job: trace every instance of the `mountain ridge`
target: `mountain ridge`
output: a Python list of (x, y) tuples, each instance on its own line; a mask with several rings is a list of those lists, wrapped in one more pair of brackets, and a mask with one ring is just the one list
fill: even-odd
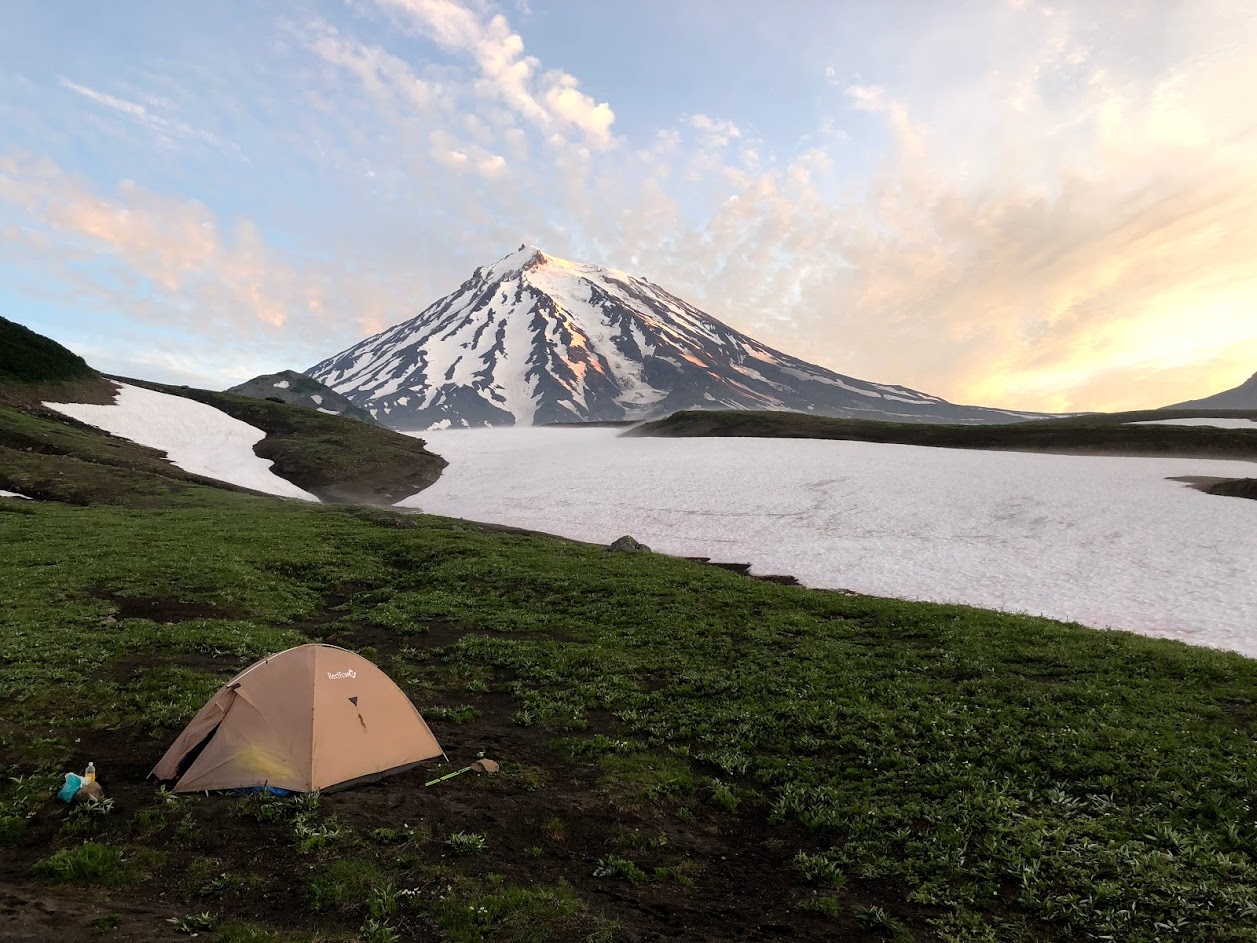
[(1199, 408), (1222, 409), (1257, 409), (1257, 372), (1252, 377), (1234, 388), (1209, 396), (1164, 407), (1164, 409), (1184, 409)]
[(261, 375), (229, 388), (225, 392), (258, 399), (272, 399), (314, 410), (330, 415), (338, 415), (372, 424), (378, 423), (373, 416), (319, 381), (293, 370), (284, 370), (273, 374)]
[(905, 386), (866, 381), (831, 371), (760, 343), (651, 282), (616, 269), (561, 259), (532, 246), (523, 245), (494, 263), (479, 267), (456, 289), (411, 318), (366, 339), (304, 371), (394, 428), (416, 430), (454, 426), (503, 425), (658, 418), (683, 409), (782, 409), (851, 418), (880, 418), (901, 421), (1010, 422), (1043, 415), (959, 405)]

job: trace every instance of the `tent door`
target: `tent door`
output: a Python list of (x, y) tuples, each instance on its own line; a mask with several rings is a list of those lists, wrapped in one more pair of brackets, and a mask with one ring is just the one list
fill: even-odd
[(211, 741), (226, 718), (237, 696), (236, 689), (240, 686), (236, 684), (229, 688), (230, 696), (217, 722), (206, 733), (201, 740), (184, 754), (179, 761), (173, 780), (177, 783), (185, 774)]

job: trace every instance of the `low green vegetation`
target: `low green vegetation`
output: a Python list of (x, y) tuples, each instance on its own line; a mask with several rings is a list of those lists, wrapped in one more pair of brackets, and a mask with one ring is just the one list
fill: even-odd
[(125, 875), (122, 855), (119, 850), (93, 842), (85, 842), (80, 845), (61, 849), (48, 857), (35, 863), (32, 870), (34, 875), (50, 883), (74, 883), (85, 884), (117, 882)]
[(990, 425), (963, 425), (842, 419), (787, 412), (713, 411), (682, 411), (660, 420), (641, 424), (626, 434), (637, 436), (693, 437), (698, 436), (831, 439), (953, 448), (1074, 453), (1181, 456), (1257, 460), (1257, 436), (1250, 430), (1195, 426), (1133, 425), (1145, 421), (1200, 417), (1257, 418), (1257, 410), (1150, 410), (1144, 411), (1088, 415)]
[(82, 358), (54, 341), (8, 319), (0, 317), (0, 384), (53, 384), (92, 378), (95, 373)]
[[(1257, 825), (1250, 790), (1257, 773), (1257, 663), (1226, 652), (974, 609), (858, 597), (786, 587), (655, 554), (619, 554), (539, 536), (499, 533), (448, 520), (348, 507), (308, 506), (187, 484), (152, 509), (31, 502), (21, 513), (0, 513), (0, 839), (0, 880), (97, 883), (117, 910), (143, 892), (121, 875), (162, 872), (169, 904), (190, 918), (210, 914), (222, 939), (401, 938), (426, 932), (451, 941), (613, 939), (617, 922), (641, 936), (680, 901), (717, 933), (755, 921), (790, 922), (797, 939), (1232, 941), (1257, 941)], [(504, 770), (494, 778), (466, 774), (426, 790), (427, 769), (320, 799), (176, 797), (142, 781), (171, 738), (217, 684), (255, 657), (315, 638), (366, 650), (422, 705), (456, 766), (490, 743)], [(61, 772), (95, 759), (114, 807), (101, 813), (65, 809), (51, 799)], [(663, 909), (623, 909), (604, 895), (626, 887)]]

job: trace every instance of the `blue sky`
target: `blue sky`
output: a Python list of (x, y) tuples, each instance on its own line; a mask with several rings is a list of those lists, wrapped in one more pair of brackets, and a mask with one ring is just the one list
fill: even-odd
[(877, 2), (860, 0), (558, 2), (511, 0), (54, 4), (19, 1), (5, 6), (0, 60), (0, 311), (76, 348), (103, 370), (218, 387), (273, 369), (302, 368), (414, 313), (520, 243), (642, 274), (761, 340), (848, 374), (916, 387), (958, 401), (1041, 409), (1148, 407), (1233, 386), (1257, 369), (1257, 108), (1247, 91), (1257, 84), (1257, 12), (1239, 0)]

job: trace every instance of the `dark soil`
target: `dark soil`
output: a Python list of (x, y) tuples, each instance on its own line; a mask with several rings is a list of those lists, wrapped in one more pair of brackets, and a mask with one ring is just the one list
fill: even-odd
[(104, 588), (98, 588), (91, 593), (96, 598), (108, 602), (116, 609), (112, 617), (118, 620), (135, 618), (165, 623), (203, 619), (235, 619), (243, 616), (204, 602), (192, 603), (170, 598), (155, 598), (120, 596)]

